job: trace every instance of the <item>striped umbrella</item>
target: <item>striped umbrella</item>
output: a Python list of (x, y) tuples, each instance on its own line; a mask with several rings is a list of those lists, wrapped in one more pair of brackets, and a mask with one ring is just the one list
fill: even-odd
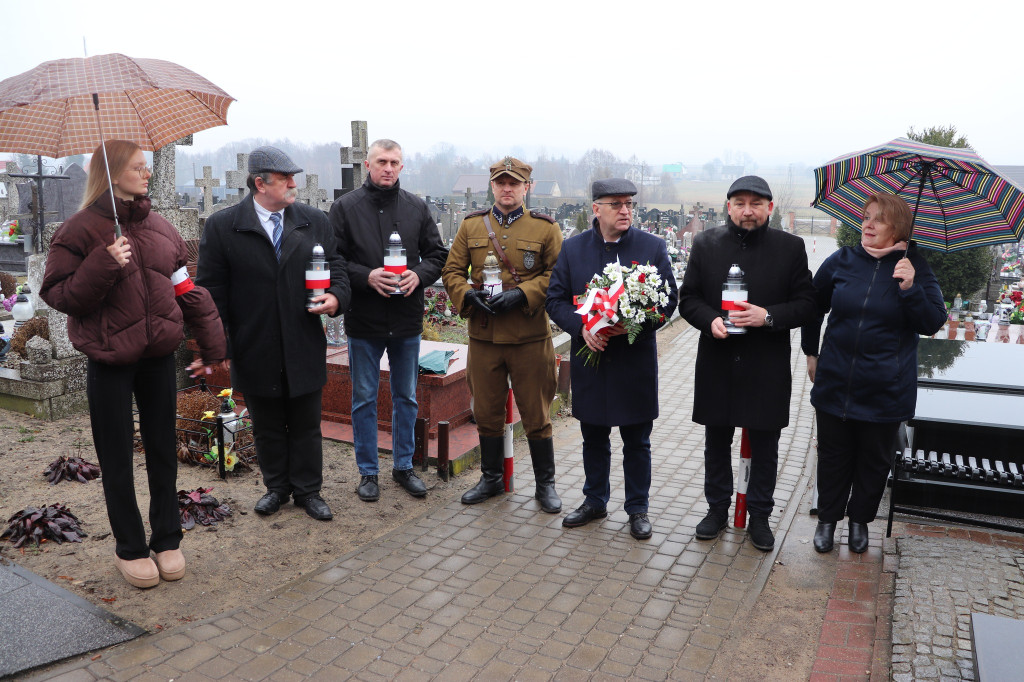
[(888, 192), (902, 197), (914, 210), (913, 238), (919, 246), (942, 251), (952, 251), (1019, 240), (1024, 236), (1024, 192), (999, 174), (972, 150), (931, 146), (901, 137), (881, 146), (840, 157), (815, 170), (816, 195), (812, 205), (858, 229), (863, 218), (862, 207), (867, 197), (878, 192)]

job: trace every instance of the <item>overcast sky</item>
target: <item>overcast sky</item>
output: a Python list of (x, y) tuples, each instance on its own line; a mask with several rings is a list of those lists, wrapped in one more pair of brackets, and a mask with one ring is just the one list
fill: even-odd
[(155, 2), (20, 0), (0, 4), (4, 51), (0, 64), (0, 80), (47, 60), (83, 56), (83, 36), (90, 55), (114, 52), (173, 61), (199, 72), (237, 99), (228, 112), (229, 125), (196, 134), (195, 146), (206, 149), (249, 137), (286, 138), (302, 143), (350, 142), (350, 120), (368, 120), (370, 138), (393, 137), (409, 152), (425, 152), (445, 141), (472, 158), (519, 150), (530, 159), (540, 153), (576, 158), (590, 148), (606, 149), (625, 159), (633, 155), (653, 164), (675, 162), (699, 163), (743, 151), (762, 166), (796, 162), (812, 165), (904, 135), (908, 127), (954, 124), (992, 164), (1024, 164), (1024, 63), (1020, 35), (1022, 10), (1017, 2), (876, 1), (840, 2), (700, 1), (429, 1)]

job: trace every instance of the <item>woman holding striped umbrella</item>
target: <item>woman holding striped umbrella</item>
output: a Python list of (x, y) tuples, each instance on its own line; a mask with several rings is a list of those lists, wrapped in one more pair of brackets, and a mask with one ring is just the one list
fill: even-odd
[[(841, 248), (824, 261), (813, 278), (820, 315), (815, 323), (802, 328), (802, 347), (813, 386), (810, 399), (816, 409), (818, 436), (818, 523), (814, 538), (815, 551), (825, 553), (833, 548), (836, 523), (848, 517), (848, 545), (852, 552), (861, 553), (868, 549), (868, 524), (874, 519), (883, 494), (900, 423), (914, 416), (916, 402), (917, 348), (919, 334), (932, 335), (945, 323), (946, 311), (939, 285), (927, 262), (909, 243), (913, 220), (910, 208), (902, 198), (883, 192), (872, 194), (864, 204), (860, 245)], [(830, 315), (819, 355), (820, 328), (824, 314)]]

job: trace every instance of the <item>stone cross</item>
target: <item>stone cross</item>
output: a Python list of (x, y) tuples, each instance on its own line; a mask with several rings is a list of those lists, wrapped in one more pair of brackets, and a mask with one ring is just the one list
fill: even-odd
[(325, 211), (330, 209), (330, 204), (327, 199), (328, 195), (327, 190), (318, 187), (318, 174), (305, 173), (306, 184), (304, 188), (298, 190), (298, 199), (311, 206)]
[(472, 191), (470, 187), (467, 187), (465, 193), (465, 210), (468, 212), (472, 210)]
[(192, 146), (192, 136), (190, 135), (166, 145), (153, 152), (153, 174), (150, 180), (150, 195), (153, 207), (156, 211), (177, 208), (176, 181), (175, 165), (176, 161), (176, 146)]
[(19, 192), (17, 186), (17, 179), (10, 177), (10, 173), (19, 173), (20, 171), (17, 164), (12, 161), (7, 161), (5, 170), (0, 173), (0, 182), (6, 187), (7, 199), (0, 201), (0, 222), (13, 218), (19, 211), (20, 203)]
[[(226, 190), (225, 197), (225, 203), (229, 206), (238, 203), (245, 195), (248, 190), (246, 182), (248, 177), (248, 162), (249, 154), (243, 153), (237, 153), (237, 170), (228, 170), (225, 174), (226, 181), (224, 186)], [(227, 190), (237, 190), (237, 194)]]
[(367, 159), (368, 146), (367, 127), (366, 121), (351, 121), (352, 135), (352, 146), (340, 148), (340, 164), (353, 166), (353, 187), (345, 189), (356, 189), (362, 186), (365, 179), (365, 168), (364, 163)]
[(212, 176), (212, 166), (203, 166), (203, 178), (193, 180), (194, 184), (197, 188), (201, 188), (203, 192), (203, 210), (200, 215), (201, 218), (206, 218), (214, 212), (214, 205), (213, 188), (220, 186), (220, 179)]

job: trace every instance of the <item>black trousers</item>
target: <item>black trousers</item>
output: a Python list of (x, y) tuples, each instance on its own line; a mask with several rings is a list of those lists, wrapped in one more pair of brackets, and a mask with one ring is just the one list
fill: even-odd
[[(751, 469), (746, 496), (747, 508), (750, 514), (761, 516), (770, 516), (774, 505), (773, 495), (777, 476), (778, 446), (781, 430), (761, 430), (747, 429), (751, 453)], [(735, 428), (730, 426), (705, 426), (705, 495), (710, 509), (729, 509), (733, 492), (733, 474), (731, 450)]]
[[(130, 365), (114, 366), (89, 360), (87, 368), (87, 394), (93, 439), (102, 473), (101, 478), (110, 526), (116, 543), (115, 552), (122, 559), (131, 560), (149, 557), (150, 551), (159, 552), (178, 548), (182, 537), (176, 483), (177, 466), (175, 437), (176, 405), (175, 364), (173, 354), (164, 357), (144, 359)], [(149, 514), (151, 537), (147, 546), (143, 523), (137, 503), (134, 481), (132, 394), (139, 411), (140, 432), (144, 447), (150, 498)]]
[(867, 524), (875, 518), (884, 491), (896, 444), (899, 422), (882, 423), (848, 420), (817, 410), (818, 448), (818, 519), (822, 522), (837, 522), (848, 516), (850, 521)]
[[(650, 436), (653, 426), (652, 420), (638, 424), (618, 426), (623, 445), (623, 466), (625, 489), (624, 511), (629, 514), (648, 512), (651, 477), (651, 457)], [(583, 445), (582, 453), (585, 475), (583, 490), (588, 504), (595, 509), (605, 509), (610, 498), (610, 473), (611, 459), (610, 432), (613, 427), (580, 422)]]
[(257, 457), (267, 490), (277, 492), (285, 496), (292, 495), (297, 501), (321, 492), (323, 466), (321, 419), (321, 407), (322, 389), (304, 395), (291, 397), (270, 397), (245, 394), (244, 398), (252, 419)]

